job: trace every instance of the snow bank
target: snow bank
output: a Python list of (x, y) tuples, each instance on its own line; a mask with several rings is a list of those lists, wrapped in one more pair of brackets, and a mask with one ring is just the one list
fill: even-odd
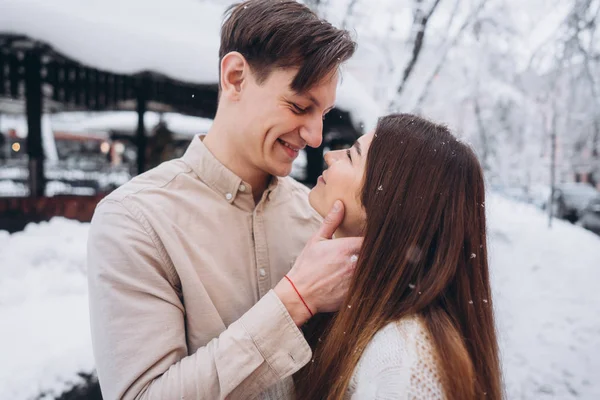
[[(485, 206), (489, 215), (489, 234), (492, 276), (507, 394), (507, 399), (600, 399), (600, 384), (597, 379), (600, 368), (600, 321), (597, 316), (600, 305), (600, 291), (596, 288), (600, 278), (600, 238), (571, 224), (555, 220), (553, 230), (547, 230), (547, 217), (533, 207), (492, 195)], [(76, 381), (76, 373), (93, 371), (93, 362), (88, 324), (87, 291), (85, 272), (85, 256), (88, 225), (57, 218), (47, 223), (29, 225), (24, 232), (13, 234), (0, 233), (0, 320), (4, 322), (0, 335), (0, 399), (29, 399), (44, 390), (59, 393)]]
[[(22, 34), (48, 43), (61, 53), (86, 65), (117, 73), (132, 74), (144, 71), (154, 71), (179, 80), (196, 83), (214, 84), (218, 83), (218, 56), (220, 28), (226, 5), (187, 0), (172, 0), (165, 2), (138, 0), (106, 0), (102, 1), (54, 0), (50, 2), (42, 0), (3, 0), (0, 16), (0, 33)], [(363, 124), (370, 128), (381, 111), (373, 99), (348, 72), (338, 95), (339, 108), (352, 113), (353, 121), (357, 127)]]

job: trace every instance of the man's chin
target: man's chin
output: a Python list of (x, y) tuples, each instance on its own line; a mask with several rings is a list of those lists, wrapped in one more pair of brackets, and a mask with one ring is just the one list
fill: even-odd
[(269, 167), (269, 173), (274, 176), (281, 177), (281, 178), (286, 177), (290, 175), (292, 170), (292, 164), (290, 163), (289, 165), (281, 164), (277, 165), (273, 165), (270, 169)]

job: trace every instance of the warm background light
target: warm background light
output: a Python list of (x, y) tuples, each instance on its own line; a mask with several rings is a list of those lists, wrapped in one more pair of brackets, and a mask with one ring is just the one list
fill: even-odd
[(105, 154), (109, 152), (110, 148), (110, 144), (107, 142), (103, 142), (100, 147), (101, 152)]

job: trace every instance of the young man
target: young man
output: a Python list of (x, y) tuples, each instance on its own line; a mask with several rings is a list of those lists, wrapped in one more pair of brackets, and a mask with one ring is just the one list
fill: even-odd
[(110, 195), (98, 206), (90, 229), (88, 255), (92, 338), (100, 384), (105, 399), (229, 399), (268, 398), (268, 391), (291, 395), (291, 376), (311, 359), (311, 352), (299, 328), (315, 313), (335, 311), (344, 297), (361, 240), (357, 238), (330, 240), (343, 217), (342, 204), (321, 225), (316, 213), (309, 207), (306, 188), (289, 178), (293, 160), (305, 145), (318, 147), (322, 140), (322, 118), (334, 105), (339, 65), (352, 55), (356, 46), (346, 33), (321, 20), (306, 7), (292, 0), (250, 0), (232, 9), (222, 29), (220, 56), (220, 100), (213, 126), (205, 138), (194, 138), (185, 155), (139, 176)]

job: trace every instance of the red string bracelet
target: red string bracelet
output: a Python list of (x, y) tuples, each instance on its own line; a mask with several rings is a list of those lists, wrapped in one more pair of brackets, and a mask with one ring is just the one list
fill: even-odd
[(286, 274), (285, 277), (289, 282), (298, 295), (300, 299), (310, 313), (311, 317), (314, 317), (314, 315), (310, 308), (309, 308), (307, 304), (292, 281), (291, 280)]

